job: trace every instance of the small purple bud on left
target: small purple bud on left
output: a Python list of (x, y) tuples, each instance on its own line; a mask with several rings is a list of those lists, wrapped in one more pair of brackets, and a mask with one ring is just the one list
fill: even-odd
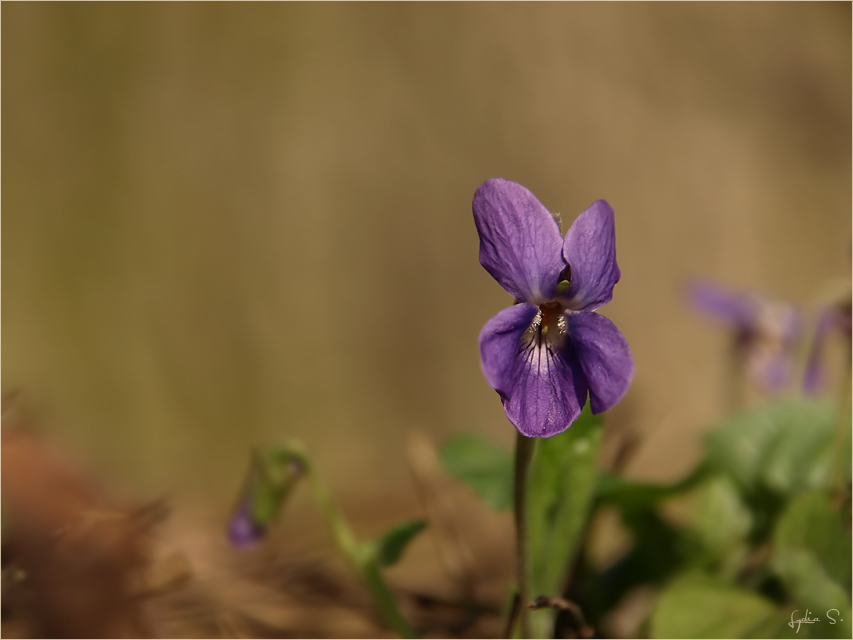
[(245, 549), (251, 548), (257, 544), (265, 537), (268, 528), (257, 524), (253, 521), (250, 507), (245, 501), (234, 513), (229, 522), (227, 533), (229, 542), (234, 546), (238, 548)]
[(303, 455), (290, 445), (268, 447), (252, 453), (250, 466), (238, 499), (227, 525), (227, 538), (232, 546), (242, 549), (249, 548), (259, 543), (264, 539), (275, 522), (291, 492), (300, 479), (309, 472)]

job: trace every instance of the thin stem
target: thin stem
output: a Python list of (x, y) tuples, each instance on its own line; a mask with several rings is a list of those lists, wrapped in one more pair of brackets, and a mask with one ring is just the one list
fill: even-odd
[(744, 389), (745, 379), (744, 372), (745, 362), (744, 343), (741, 337), (736, 336), (731, 344), (729, 358), (729, 365), (727, 379), (728, 410), (730, 416), (735, 415), (743, 409), (744, 401)]
[(522, 638), (529, 638), (531, 634), (529, 602), (530, 597), (528, 558), (526, 500), (528, 471), (535, 446), (535, 439), (526, 437), (519, 432), (517, 438), (515, 460), (514, 485), (514, 503), (516, 534), (516, 565), (517, 573), (518, 605), (517, 609), (520, 620), (520, 630)]
[(417, 634), (401, 614), (390, 590), (382, 577), (373, 549), (359, 543), (343, 514), (305, 456), (300, 456), (307, 469), (310, 484), (316, 500), (331, 530), (337, 545), (353, 566), (370, 592), (377, 607), (384, 620), (403, 638), (416, 638)]
[(844, 449), (844, 443), (848, 411), (851, 404), (851, 384), (853, 383), (851, 371), (851, 362), (848, 357), (844, 366), (845, 372), (841, 394), (841, 400), (839, 404), (834, 444), (833, 478), (836, 499), (841, 500), (845, 492), (843, 466), (844, 458), (849, 456), (850, 452)]
[(513, 638), (513, 633), (519, 610), (519, 594), (516, 592), (513, 596), (504, 632), (503, 637), (509, 639)]
[(382, 576), (376, 559), (371, 555), (364, 563), (361, 569), (362, 578), (373, 596), (376, 605), (384, 619), (402, 638), (417, 638), (417, 634), (402, 615), (397, 606), (393, 596)]
[(321, 510), (331, 530), (336, 543), (345, 556), (353, 562), (356, 567), (360, 569), (359, 545), (356, 538), (344, 516), (335, 503), (327, 490), (312, 467), (308, 465), (308, 473), (309, 481), (317, 503)]

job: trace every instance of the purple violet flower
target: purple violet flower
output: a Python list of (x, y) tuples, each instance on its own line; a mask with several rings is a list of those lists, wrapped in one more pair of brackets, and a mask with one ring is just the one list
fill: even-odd
[(480, 239), (480, 263), (517, 300), (516, 304), (502, 311), (485, 324), (479, 336), (482, 370), (488, 382), (500, 394), (508, 419), (526, 437), (551, 437), (567, 429), (580, 414), (589, 394), (592, 413), (601, 413), (616, 404), (625, 394), (634, 375), (634, 363), (625, 337), (608, 318), (593, 312), (611, 300), (613, 287), (621, 279), (615, 253), (614, 212), (605, 200), (596, 201), (577, 218), (564, 238), (554, 217), (526, 187), (504, 179), (490, 179), (477, 188), (473, 202), (473, 212)]
[(733, 332), (733, 347), (744, 369), (751, 379), (766, 389), (773, 391), (781, 389), (789, 380), (793, 366), (794, 347), (800, 332), (799, 314), (793, 305), (769, 300), (759, 294), (730, 291), (708, 282), (693, 282), (689, 288), (689, 296), (693, 307), (701, 313), (730, 327)]

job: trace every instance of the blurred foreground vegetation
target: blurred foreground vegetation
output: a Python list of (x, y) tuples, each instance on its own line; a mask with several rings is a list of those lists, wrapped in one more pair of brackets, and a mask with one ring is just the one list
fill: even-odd
[[(598, 474), (596, 462), (602, 422), (586, 412), (569, 431), (539, 443), (529, 492), (534, 594), (563, 597), (580, 609), (554, 604), (561, 614), (538, 613), (538, 637), (590, 637), (593, 632), (664, 638), (704, 638), (851, 637), (851, 441), (850, 412), (824, 400), (788, 400), (771, 403), (735, 416), (707, 434), (704, 457), (683, 481), (665, 485), (635, 482), (613, 474)], [(469, 485), (493, 508), (511, 507), (511, 454), (476, 437), (462, 436), (447, 443), (442, 456), (448, 470)], [(589, 555), (596, 516), (614, 509), (631, 542), (619, 557), (603, 566)], [(645, 599), (635, 628), (619, 628), (618, 609), (638, 595)], [(666, 510), (667, 505), (680, 500), (690, 507), (676, 516)], [(814, 622), (797, 625), (790, 622), (810, 615)]]

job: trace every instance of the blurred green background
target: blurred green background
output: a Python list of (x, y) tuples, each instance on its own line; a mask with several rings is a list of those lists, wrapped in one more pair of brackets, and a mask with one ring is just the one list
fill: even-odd
[(414, 429), (441, 439), (471, 429), (509, 446), (515, 433), (481, 374), (476, 339), (481, 326), (511, 299), (477, 263), (478, 239), (470, 211), (472, 194), (483, 180), (498, 176), (522, 182), (568, 225), (592, 200), (606, 198), (615, 209), (621, 282), (605, 312), (622, 330), (632, 346), (637, 373), (627, 397), (607, 418), (645, 436), (628, 472), (652, 479), (673, 478), (699, 453), (699, 433), (722, 415), (726, 335), (698, 320), (684, 305), (684, 279), (698, 274), (808, 306), (826, 280), (850, 273), (851, 149), (851, 8), (849, 3), (241, 4), (198, 3), (106, 4), (4, 3), (2, 10), (2, 348), (3, 391), (24, 388), (44, 413), (53, 433), (115, 483), (140, 495), (165, 494), (224, 510), (233, 500), (251, 445), (291, 436), (305, 440), (342, 500), (414, 499), (403, 450)]

